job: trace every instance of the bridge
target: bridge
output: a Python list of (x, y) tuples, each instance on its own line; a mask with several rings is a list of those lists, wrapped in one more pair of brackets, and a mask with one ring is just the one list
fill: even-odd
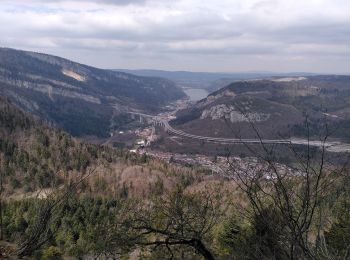
[(291, 140), (285, 139), (251, 139), (229, 138), (221, 138), (202, 136), (190, 134), (185, 132), (181, 130), (177, 130), (172, 127), (167, 120), (159, 116), (148, 115), (146, 114), (134, 112), (129, 112), (127, 113), (137, 115), (149, 119), (150, 119), (157, 125), (161, 125), (166, 132), (174, 134), (179, 136), (201, 141), (217, 143), (224, 144), (262, 144), (260, 143), (267, 144), (292, 144)]

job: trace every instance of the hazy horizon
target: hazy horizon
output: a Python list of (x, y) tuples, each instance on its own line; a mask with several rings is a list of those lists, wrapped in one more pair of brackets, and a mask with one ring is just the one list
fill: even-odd
[(229, 73), (269, 72), (276, 73), (301, 72), (324, 74), (350, 74), (350, 2), (343, 0), (313, 0), (309, 1), (273, 0), (221, 1), (217, 3), (210, 1), (188, 0), (163, 1), (157, 0), (105, 0), (101, 1), (91, 0), (56, 1), (32, 0), (4, 1), (0, 2), (0, 23), (7, 25), (0, 28), (1, 37), (0, 46), (46, 53), (59, 56), (93, 66), (108, 69), (149, 69), (175, 71)]

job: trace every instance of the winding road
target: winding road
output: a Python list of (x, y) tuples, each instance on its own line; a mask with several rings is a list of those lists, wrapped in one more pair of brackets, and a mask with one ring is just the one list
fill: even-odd
[(184, 132), (181, 130), (177, 130), (170, 126), (168, 120), (165, 119), (159, 116), (154, 116), (141, 113), (133, 112), (129, 112), (129, 114), (133, 114), (142, 117), (150, 119), (157, 124), (163, 126), (165, 130), (169, 133), (171, 133), (179, 136), (197, 140), (224, 144), (242, 144), (246, 143), (251, 144), (291, 144), (292, 142), (291, 140), (283, 139), (250, 139), (228, 138), (222, 138), (210, 137), (195, 135)]
[(327, 151), (334, 152), (346, 152), (350, 153), (350, 144), (337, 141), (329, 141), (325, 142), (318, 140), (310, 140), (298, 138), (284, 139), (250, 139), (228, 138), (223, 138), (209, 137), (190, 134), (183, 131), (175, 129), (169, 125), (168, 118), (165, 116), (159, 116), (149, 115), (137, 112), (128, 112), (128, 113), (152, 120), (155, 124), (160, 125), (164, 128), (166, 132), (174, 134), (179, 136), (201, 141), (217, 143), (224, 144), (266, 144), (299, 145), (303, 145), (317, 147), (321, 148), (324, 147)]

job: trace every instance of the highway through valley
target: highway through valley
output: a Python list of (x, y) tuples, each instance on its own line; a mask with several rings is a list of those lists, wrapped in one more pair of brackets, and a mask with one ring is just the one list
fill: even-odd
[(151, 119), (155, 124), (163, 126), (164, 130), (169, 133), (183, 137), (201, 141), (218, 143), (225, 144), (245, 144), (243, 143), (252, 144), (292, 144), (291, 140), (283, 139), (251, 139), (229, 138), (222, 138), (202, 136), (190, 134), (183, 131), (175, 129), (169, 124), (168, 120), (161, 116), (154, 116), (141, 113), (133, 112), (128, 113), (139, 116), (144, 118)]
[(148, 119), (152, 121), (155, 125), (159, 125), (163, 127), (166, 132), (179, 136), (201, 141), (208, 142), (224, 144), (266, 144), (299, 145), (303, 145), (317, 147), (321, 148), (324, 147), (327, 151), (334, 152), (350, 152), (350, 144), (337, 141), (329, 141), (325, 142), (318, 140), (309, 140), (300, 138), (282, 139), (251, 139), (229, 138), (222, 138), (202, 136), (187, 133), (181, 130), (174, 129), (169, 123), (169, 115), (148, 115), (143, 113), (135, 112), (128, 112), (128, 113)]

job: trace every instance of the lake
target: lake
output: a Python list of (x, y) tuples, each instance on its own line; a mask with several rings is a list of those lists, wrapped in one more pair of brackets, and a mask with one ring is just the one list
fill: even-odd
[(197, 101), (202, 99), (206, 97), (209, 93), (209, 92), (203, 89), (191, 88), (187, 88), (189, 89), (183, 89), (187, 96), (189, 96), (191, 101)]

